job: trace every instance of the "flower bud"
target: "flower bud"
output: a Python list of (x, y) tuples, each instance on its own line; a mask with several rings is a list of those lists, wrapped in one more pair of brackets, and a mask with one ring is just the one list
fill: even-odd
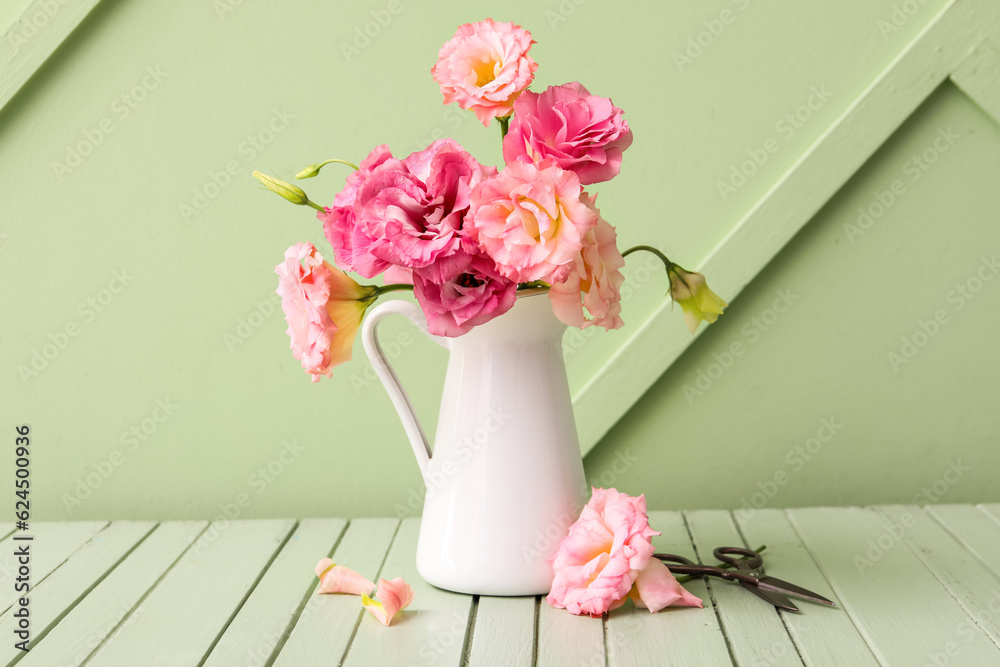
[(681, 306), (685, 315), (685, 322), (693, 335), (702, 319), (712, 324), (728, 305), (725, 301), (716, 295), (707, 285), (705, 277), (700, 273), (687, 271), (675, 264), (671, 264), (668, 270), (668, 274), (670, 282), (670, 298)]
[(357, 171), (360, 167), (348, 161), (339, 159), (332, 159), (319, 163), (312, 164), (296, 174), (295, 179), (302, 179), (311, 178), (317, 176), (322, 168), (328, 164), (334, 163), (338, 163), (346, 165)]
[(276, 193), (292, 203), (298, 205), (304, 205), (309, 203), (309, 199), (303, 190), (295, 186), (280, 180), (261, 173), (255, 170), (252, 175), (263, 184), (265, 188)]

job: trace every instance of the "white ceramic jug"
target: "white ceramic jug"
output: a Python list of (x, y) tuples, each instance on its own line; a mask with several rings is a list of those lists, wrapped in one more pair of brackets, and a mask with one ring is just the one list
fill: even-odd
[(362, 337), (366, 352), (397, 409), (423, 475), (426, 491), (417, 550), (417, 568), (422, 577), (434, 586), (462, 593), (507, 596), (545, 594), (551, 589), (552, 571), (548, 561), (581, 511), (587, 492), (560, 341), (565, 327), (555, 316), (545, 292), (521, 295), (510, 311), (458, 338), (429, 337), (450, 351), (434, 447), (432, 451), (408, 398), (376, 339), (377, 323), (388, 314), (404, 314), (427, 334), (426, 320), (417, 304), (396, 299), (373, 308), (364, 321)]

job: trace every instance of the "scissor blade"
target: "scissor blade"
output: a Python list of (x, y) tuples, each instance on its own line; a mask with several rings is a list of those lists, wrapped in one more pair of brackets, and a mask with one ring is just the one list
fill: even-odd
[(759, 587), (763, 589), (786, 595), (790, 595), (804, 599), (831, 606), (836, 607), (836, 603), (816, 593), (782, 580), (768, 576), (759, 579)]
[(798, 607), (780, 592), (774, 592), (769, 589), (765, 589), (758, 585), (744, 581), (740, 581), (742, 586), (775, 607), (795, 612), (799, 611)]

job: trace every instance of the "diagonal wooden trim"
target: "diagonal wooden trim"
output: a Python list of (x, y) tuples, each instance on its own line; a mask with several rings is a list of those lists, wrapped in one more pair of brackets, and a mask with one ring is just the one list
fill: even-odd
[(1000, 123), (1000, 29), (997, 29), (987, 38), (978, 44), (972, 52), (951, 74), (952, 81), (965, 93), (988, 113), (996, 122)]
[(5, 32), (0, 40), (0, 109), (4, 108), (23, 86), (87, 16), (100, 0), (35, 0)]
[[(710, 254), (698, 269), (711, 276), (713, 288), (732, 301), (743, 289), (934, 90), (963, 63), (988, 34), (1000, 26), (1000, 4), (994, 0), (952, 0), (759, 201)], [(591, 450), (597, 443), (693, 341), (680, 318), (670, 311), (670, 303), (664, 303), (639, 327), (631, 337), (573, 397), (583, 454)], [(996, 100), (998, 80), (987, 72), (987, 60), (997, 51), (985, 48), (979, 50), (980, 68), (963, 79), (968, 86), (973, 79), (986, 100)], [(995, 73), (997, 60), (989, 61)]]

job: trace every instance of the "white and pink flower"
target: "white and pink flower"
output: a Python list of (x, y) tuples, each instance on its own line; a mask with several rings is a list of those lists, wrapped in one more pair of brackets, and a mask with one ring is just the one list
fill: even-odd
[(529, 32), (511, 22), (502, 23), (488, 19), (460, 26), (454, 37), (441, 47), (437, 64), (432, 69), (434, 80), (440, 84), (445, 104), (456, 103), (462, 108), (472, 110), (485, 127), (493, 118), (509, 116), (516, 98), (531, 84), (537, 64), (527, 53), (534, 43)]
[(583, 190), (578, 178), (573, 172), (563, 170), (550, 159), (536, 164), (517, 162), (506, 166), (499, 174), (482, 182), (473, 192), (467, 226), (469, 237), (478, 243), (479, 248), (493, 259), (500, 274), (519, 283), (545, 279), (549, 282), (560, 282), (567, 277), (578, 254), (583, 247), (584, 237), (597, 225), (597, 214), (582, 200)]

